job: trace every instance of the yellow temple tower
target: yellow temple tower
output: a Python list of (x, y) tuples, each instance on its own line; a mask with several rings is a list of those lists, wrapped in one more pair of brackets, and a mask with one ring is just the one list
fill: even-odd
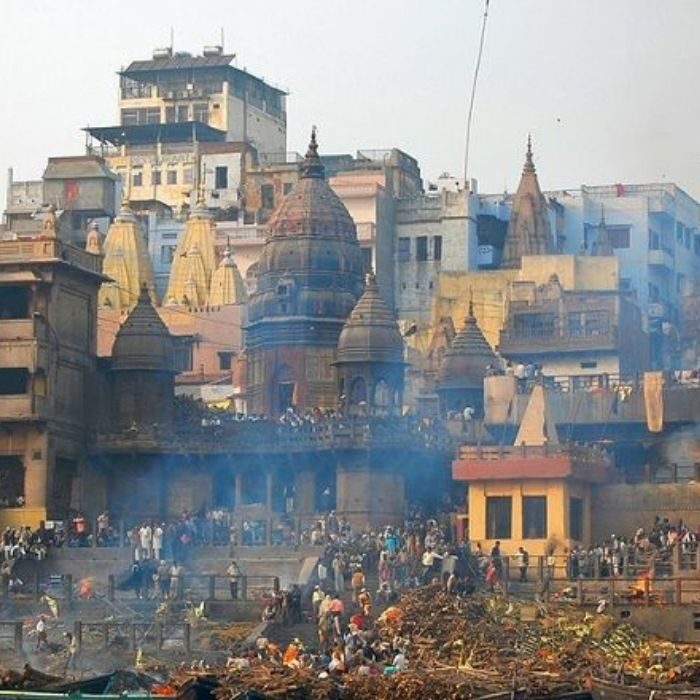
[(141, 285), (146, 283), (151, 299), (155, 301), (155, 288), (152, 264), (141, 227), (127, 200), (125, 200), (117, 216), (111, 225), (104, 242), (104, 252), (103, 273), (114, 281), (102, 284), (98, 300), (99, 305), (115, 309), (130, 309), (135, 305), (139, 297)]
[(220, 306), (246, 303), (247, 297), (245, 285), (240, 272), (236, 264), (231, 250), (227, 247), (220, 262), (211, 279), (208, 303), (212, 306)]
[(215, 226), (213, 216), (200, 196), (186, 223), (184, 232), (175, 252), (165, 299), (165, 304), (184, 304), (190, 306), (204, 305), (208, 299), (213, 274), (216, 268), (216, 258), (214, 245), (215, 235)]

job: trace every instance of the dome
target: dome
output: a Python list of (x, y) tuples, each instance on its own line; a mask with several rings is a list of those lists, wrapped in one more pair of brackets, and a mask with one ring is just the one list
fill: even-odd
[(284, 199), (268, 221), (269, 234), (273, 237), (291, 235), (314, 235), (331, 236), (356, 241), (356, 228), (353, 220), (344, 204), (327, 183), (325, 179), (324, 168), (319, 158), (315, 132), (312, 131), (311, 139), (301, 171), (300, 179), (293, 189)]
[(364, 265), (361, 249), (358, 243), (355, 225), (347, 209), (325, 180), (324, 169), (318, 154), (315, 132), (312, 132), (311, 140), (301, 171), (300, 178), (290, 193), (285, 196), (268, 223), (269, 231), (258, 262), (256, 291), (249, 303), (249, 320), (252, 325), (265, 319), (280, 318), (305, 318), (333, 320), (340, 326), (347, 318), (361, 294)]
[(174, 372), (173, 356), (174, 352), (172, 336), (151, 303), (147, 286), (143, 284), (137, 303), (117, 333), (112, 352), (112, 370), (147, 370), (169, 372)]
[(494, 365), (498, 362), (497, 356), (486, 340), (474, 316), (472, 303), (470, 302), (468, 315), (463, 326), (455, 336), (451, 345), (444, 355), (438, 373), (438, 387), (442, 389), (482, 389), (487, 366)]
[(357, 362), (374, 362), (403, 363), (403, 340), (394, 317), (380, 295), (375, 275), (368, 275), (364, 293), (352, 311), (341, 332), (338, 343), (338, 363)]

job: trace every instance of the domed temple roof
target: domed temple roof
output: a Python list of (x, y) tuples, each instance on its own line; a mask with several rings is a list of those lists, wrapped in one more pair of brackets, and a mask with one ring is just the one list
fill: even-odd
[(366, 283), (365, 291), (352, 311), (341, 332), (338, 343), (337, 363), (356, 362), (373, 362), (402, 363), (404, 346), (395, 318), (380, 295), (375, 276), (369, 273)]
[(310, 142), (301, 171), (300, 179), (291, 192), (285, 197), (268, 222), (270, 236), (301, 235), (330, 235), (349, 240), (356, 240), (356, 228), (352, 218), (343, 203), (326, 182), (324, 168), (319, 157), (315, 131), (313, 129)]
[[(255, 324), (263, 320), (275, 318), (333, 320), (338, 325), (333, 338), (327, 337), (321, 344), (336, 344), (340, 327), (348, 317), (362, 291), (364, 264), (353, 220), (342, 202), (332, 190), (325, 179), (323, 166), (319, 158), (315, 132), (313, 130), (310, 144), (301, 171), (300, 179), (269, 220), (269, 231), (258, 264), (257, 288), (249, 303), (250, 343), (256, 344)], [(275, 342), (285, 342), (290, 339), (279, 337)]]
[(111, 369), (116, 371), (125, 370), (144, 370), (174, 372), (174, 346), (172, 337), (151, 302), (147, 285), (143, 283), (137, 303), (117, 333), (113, 347)]
[(495, 365), (498, 359), (496, 354), (486, 340), (476, 321), (473, 311), (473, 305), (470, 301), (468, 315), (463, 326), (455, 336), (450, 347), (445, 351), (438, 373), (438, 388), (445, 389), (481, 389), (488, 364)]

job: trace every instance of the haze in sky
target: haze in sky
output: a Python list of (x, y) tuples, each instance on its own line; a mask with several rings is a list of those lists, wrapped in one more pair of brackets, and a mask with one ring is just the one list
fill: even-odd
[[(216, 44), (224, 27), (226, 50), (237, 53), (239, 66), (288, 89), (288, 150), (304, 152), (312, 123), (318, 125), (322, 153), (354, 152), (359, 149), (398, 147), (418, 158), (425, 179), (435, 179), (442, 171), (462, 176), (467, 105), (477, 50), (484, 0), (268, 0), (264, 2), (152, 0), (2, 0), (0, 7), (0, 75), (4, 98), (0, 122), (0, 205), (4, 205), (6, 168), (13, 166), (16, 179), (39, 179), (48, 157), (83, 153), (83, 125), (117, 125), (117, 71), (132, 60), (149, 58), (154, 47), (168, 45), (172, 26), (176, 49), (200, 54), (204, 44)], [(696, 76), (700, 60), (700, 0), (492, 0), (473, 123), (469, 175), (478, 179), (480, 192), (513, 191), (520, 174), (528, 131), (532, 132), (538, 173), (544, 189), (621, 182), (673, 181), (700, 199), (700, 136), (697, 128), (700, 99)]]

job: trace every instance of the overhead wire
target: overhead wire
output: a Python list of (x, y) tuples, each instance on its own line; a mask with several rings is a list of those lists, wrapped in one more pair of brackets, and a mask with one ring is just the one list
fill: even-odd
[(489, 7), (490, 0), (485, 0), (485, 6), (481, 30), (479, 45), (470, 98), (467, 119), (465, 143), (464, 178), (465, 188), (467, 179), (468, 171), (469, 152), (472, 120), (474, 107), (477, 83), (481, 65)]

